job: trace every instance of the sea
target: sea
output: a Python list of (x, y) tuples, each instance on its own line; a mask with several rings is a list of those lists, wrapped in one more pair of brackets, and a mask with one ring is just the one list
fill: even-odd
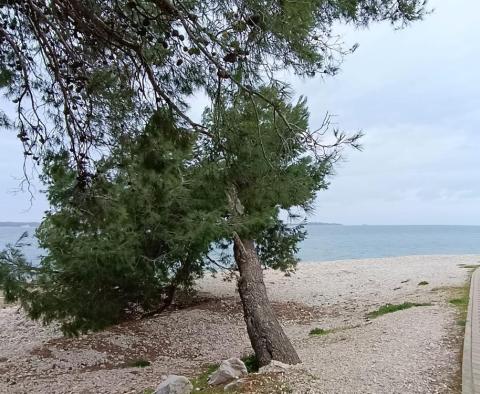
[[(307, 238), (301, 243), (298, 255), (301, 262), (316, 262), (336, 260), (391, 257), (411, 255), (433, 255), (480, 254), (480, 226), (432, 225), (401, 226), (395, 225), (384, 226), (374, 225), (362, 225), (356, 226), (342, 225), (308, 224), (306, 227), (308, 234)], [(6, 226), (0, 226), (0, 251), (7, 243), (14, 244), (25, 231), (29, 236), (24, 240), (29, 244), (24, 247), (24, 252), (28, 259), (37, 262), (41, 252), (38, 248), (34, 238), (35, 224), (14, 225), (10, 224)]]
[[(28, 224), (24, 223), (20, 224), (10, 223), (7, 225), (0, 224), (0, 252), (8, 245), (14, 245), (20, 241), (22, 245), (21, 249), (28, 260), (34, 262), (38, 262), (41, 254), (41, 252), (38, 246), (34, 235), (37, 225), (35, 224)], [(24, 233), (26, 237), (23, 237)]]

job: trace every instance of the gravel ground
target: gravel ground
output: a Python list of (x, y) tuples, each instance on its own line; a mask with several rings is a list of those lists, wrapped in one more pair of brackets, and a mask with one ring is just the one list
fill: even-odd
[[(479, 264), (480, 256), (417, 256), (394, 258), (300, 264), (296, 274), (288, 277), (276, 272), (266, 272), (266, 281), (274, 307), (303, 362), (278, 378), (287, 382), (294, 393), (459, 393), (460, 350), (462, 329), (457, 323), (457, 310), (447, 303), (451, 287), (462, 286), (468, 277), (468, 270), (461, 265)], [(250, 354), (250, 349), (234, 283), (208, 277), (198, 283), (201, 296), (193, 305), (146, 320), (128, 322), (105, 331), (71, 339), (63, 338), (55, 327), (45, 327), (27, 320), (16, 307), (0, 306), (0, 393), (142, 393), (145, 389), (156, 387), (164, 375), (172, 373), (194, 377), (208, 365), (229, 357)], [(429, 302), (433, 304), (388, 314), (373, 320), (366, 319), (366, 314), (386, 303), (400, 303), (406, 301)], [(315, 327), (336, 330), (327, 336), (313, 337), (307, 334)], [(133, 367), (136, 360), (148, 360), (152, 364), (145, 368)], [(420, 281), (428, 281), (428, 286), (418, 286)]]

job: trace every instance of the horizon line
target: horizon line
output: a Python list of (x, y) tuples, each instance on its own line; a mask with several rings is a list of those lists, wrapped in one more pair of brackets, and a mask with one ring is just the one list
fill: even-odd
[[(339, 226), (469, 226), (471, 227), (480, 226), (480, 222), (479, 224), (433, 224), (429, 223), (415, 224), (398, 224), (392, 223), (388, 224), (376, 223), (362, 223), (360, 224), (344, 223), (328, 222), (314, 221), (306, 221), (306, 224), (313, 225)], [(3, 221), (0, 221), (0, 226), (8, 224), (14, 225), (31, 224), (40, 224), (42, 220), (19, 221), (15, 220), (7, 220)]]
[(433, 224), (429, 223), (419, 224), (392, 224), (370, 223), (353, 224), (349, 223), (333, 223), (327, 222), (307, 221), (306, 224), (322, 225), (343, 226), (480, 226), (480, 222), (479, 224)]

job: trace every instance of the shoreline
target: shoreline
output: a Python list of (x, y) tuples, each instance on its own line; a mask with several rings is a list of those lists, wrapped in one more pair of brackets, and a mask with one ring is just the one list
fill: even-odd
[[(299, 263), (297, 271), (289, 277), (278, 271), (268, 270), (264, 271), (265, 282), (271, 299), (281, 301), (295, 301), (310, 305), (321, 305), (325, 301), (332, 303), (344, 302), (361, 298), (374, 302), (380, 297), (386, 300), (395, 300), (415, 293), (418, 289), (418, 283), (422, 281), (428, 281), (429, 285), (421, 290), (427, 290), (433, 287), (450, 286), (461, 286), (467, 277), (466, 269), (462, 269), (459, 265), (472, 265), (480, 264), (480, 255), (413, 255), (396, 257), (349, 260), (324, 261), (316, 263)], [(234, 282), (224, 282), (218, 274), (217, 278), (206, 277), (199, 282), (199, 288), (203, 291), (209, 292), (218, 297), (236, 295)]]
[(444, 253), (442, 254), (419, 254), (397, 255), (378, 257), (347, 258), (347, 259), (321, 260), (303, 260), (298, 262), (298, 265), (320, 264), (325, 263), (348, 263), (353, 262), (360, 263), (368, 261), (382, 260), (388, 260), (402, 258), (400, 259), (409, 258), (427, 258), (450, 257), (454, 257), (469, 258), (469, 257), (480, 260), (480, 254), (472, 253), (463, 254), (453, 253)]
[[(282, 377), (295, 393), (384, 393), (457, 393), (462, 327), (457, 324), (458, 312), (448, 301), (457, 288), (464, 285), (470, 271), (466, 267), (479, 264), (480, 255), (431, 255), (305, 263), (300, 263), (297, 272), (289, 277), (277, 272), (266, 271), (265, 280), (275, 310), (304, 363)], [(211, 294), (191, 306), (141, 321), (127, 322), (104, 331), (71, 339), (62, 338), (58, 330), (29, 321), (14, 307), (0, 307), (0, 392), (19, 393), (27, 391), (57, 393), (98, 392), (111, 393), (124, 392), (141, 393), (148, 388), (155, 388), (166, 374), (174, 373), (192, 377), (202, 372), (205, 365), (251, 353), (234, 282), (225, 282), (218, 274), (216, 278), (207, 277), (198, 282), (201, 294)], [(399, 304), (403, 302), (432, 304), (391, 313), (374, 319), (366, 318), (367, 314), (388, 303)], [(147, 359), (152, 364), (145, 368), (134, 368), (128, 365), (132, 358)], [(324, 336), (312, 336), (308, 333), (315, 327), (334, 331)]]

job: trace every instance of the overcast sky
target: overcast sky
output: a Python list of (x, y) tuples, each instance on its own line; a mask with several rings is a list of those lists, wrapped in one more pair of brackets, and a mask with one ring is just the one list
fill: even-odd
[[(308, 97), (312, 128), (319, 124), (326, 111), (335, 114), (335, 121), (338, 127), (347, 131), (364, 130), (363, 152), (347, 151), (343, 162), (338, 165), (329, 190), (319, 194), (315, 211), (310, 220), (348, 224), (480, 224), (480, 61), (480, 2), (476, 0), (438, 0), (429, 2), (436, 12), (405, 30), (395, 31), (388, 24), (376, 25), (365, 31), (343, 30), (345, 43), (360, 43), (359, 49), (345, 60), (340, 74), (333, 78), (294, 82), (295, 89)], [(39, 221), (47, 207), (44, 197), (37, 192), (31, 208), (28, 193), (15, 193), (22, 175), (22, 152), (14, 133), (2, 131), (0, 137), (0, 221)]]

